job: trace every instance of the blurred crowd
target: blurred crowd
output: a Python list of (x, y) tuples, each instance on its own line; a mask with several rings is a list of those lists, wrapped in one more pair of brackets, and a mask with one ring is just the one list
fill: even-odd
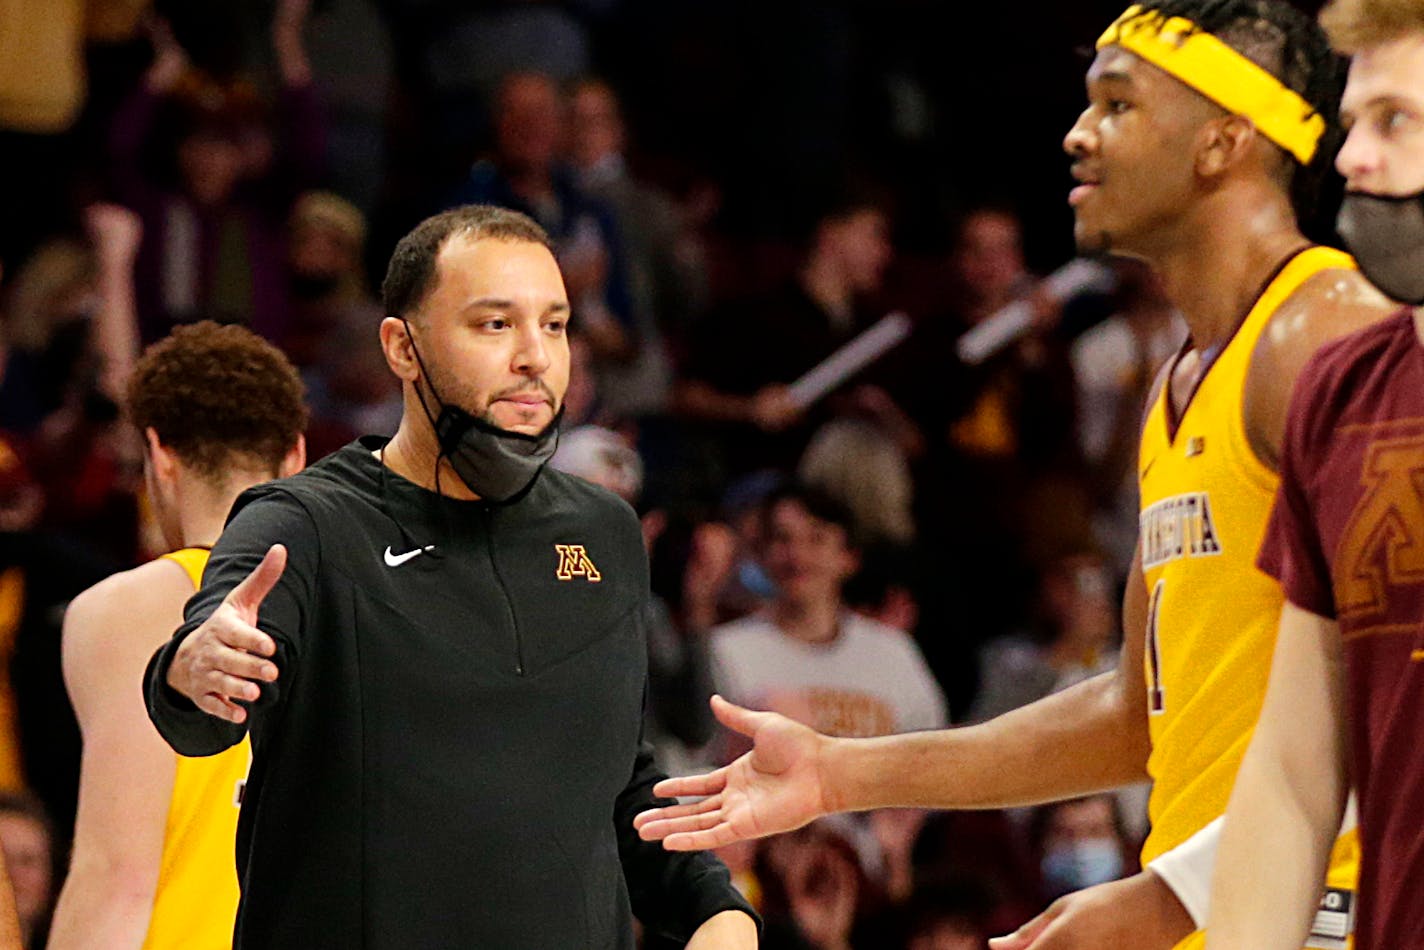
[[(948, 71), (904, 35), (925, 4), (894, 2), (886, 33), (846, 51), (860, 14), (834, 3), (761, 11), (771, 35), (796, 26), (795, 69), (768, 68), (760, 88), (736, 70), (738, 105), (713, 108), (716, 42), (693, 34), (716, 18), (699, 4), (518, 0), (280, 0), (186, 4), (156, 0), (28, 0), (0, 7), (0, 741), (0, 836), (33, 947), (42, 945), (46, 910), (63, 876), (77, 788), (78, 735), (61, 680), (60, 626), (68, 599), (105, 576), (162, 552), (144, 503), (140, 443), (124, 421), (120, 395), (139, 350), (178, 324), (206, 318), (245, 324), (282, 347), (302, 372), (312, 413), (308, 458), (316, 459), (360, 434), (393, 432), (402, 397), (377, 344), (378, 284), (394, 239), (424, 216), (460, 203), (498, 203), (530, 214), (554, 237), (573, 309), (574, 372), (554, 465), (617, 492), (641, 513), (651, 562), (649, 732), (670, 772), (712, 767), (740, 751), (706, 706), (712, 691), (840, 735), (870, 736), (990, 718), (1112, 667), (1121, 635), (1116, 610), (1136, 528), (1135, 444), (1145, 393), (1185, 331), (1149, 272), (1123, 264), (1088, 293), (1051, 294), (1040, 278), (1069, 257), (1062, 239), (1028, 233), (1054, 218), (1036, 181), (1008, 199), (979, 190), (931, 130), (953, 118), (939, 96)], [(971, 949), (1029, 919), (1050, 897), (1133, 872), (1146, 795), (1137, 790), (1034, 810), (935, 815), (894, 811), (833, 820), (722, 855), (768, 920), (766, 947)], [(792, 384), (888, 313), (909, 315), (909, 337), (816, 400)], [(1015, 305), (1026, 316), (993, 353), (961, 356), (960, 338)], [(1052, 167), (1058, 128), (1009, 139)], [(754, 63), (776, 59), (766, 35), (736, 52)], [(1079, 41), (1116, 9), (1086, 12)], [(681, 106), (724, 125), (695, 130)], [(1027, 245), (1061, 249), (1031, 267)], [(870, 54), (919, 49), (918, 64)]]

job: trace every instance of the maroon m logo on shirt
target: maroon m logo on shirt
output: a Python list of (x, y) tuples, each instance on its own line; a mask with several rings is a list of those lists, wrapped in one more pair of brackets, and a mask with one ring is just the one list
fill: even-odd
[(1424, 437), (1383, 439), (1370, 443), (1365, 453), (1361, 477), (1364, 492), (1347, 521), (1338, 549), (1335, 593), (1339, 615), (1383, 612), (1387, 606), (1388, 586), (1424, 582)]

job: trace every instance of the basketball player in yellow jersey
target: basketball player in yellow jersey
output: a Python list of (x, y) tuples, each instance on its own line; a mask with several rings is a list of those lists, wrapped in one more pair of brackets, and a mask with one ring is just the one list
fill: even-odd
[(57, 950), (104, 948), (230, 948), (239, 893), (234, 854), (238, 807), (250, 757), (246, 742), (219, 756), (191, 760), (176, 756), (148, 722), (141, 687), (148, 659), (182, 621), (183, 606), (198, 586), (209, 548), (218, 538), (233, 500), (247, 487), (300, 470), (304, 462), (306, 412), (296, 371), (280, 352), (245, 329), (206, 322), (180, 328), (148, 349), (138, 364), (128, 388), (127, 412), (146, 442), (145, 471), (149, 497), (171, 554), (107, 579), (77, 597), (68, 608), (63, 631), (63, 672), (83, 735), (80, 791), (71, 865), (55, 913), (49, 945)]
[[(651, 811), (638, 819), (642, 835), (676, 849), (702, 848), (794, 828), (827, 812), (892, 807), (976, 808), (1026, 805), (1087, 794), (1151, 777), (1155, 783), (1143, 873), (1065, 897), (1013, 935), (994, 941), (995, 950), (1200, 946), (1221, 815), (1262, 702), (1282, 596), (1253, 563), (1270, 509), (1288, 396), (1302, 365), (1321, 343), (1388, 316), (1391, 308), (1356, 273), (1347, 257), (1311, 246), (1298, 228), (1291, 193), (1329, 163), (1341, 72), (1319, 27), (1282, 0), (1158, 0), (1131, 8), (1103, 34), (1087, 77), (1089, 104), (1064, 140), (1079, 186), (1070, 194), (1079, 249), (1139, 257), (1153, 264), (1190, 328), (1190, 340), (1159, 377), (1141, 438), (1142, 534), (1125, 595), (1123, 652), (1118, 669), (979, 726), (871, 740), (833, 740), (777, 716), (713, 702), (723, 723), (754, 738), (753, 752), (711, 775), (662, 782), (658, 795), (709, 795), (703, 802)], [(1343, 946), (1338, 931), (1316, 945)]]

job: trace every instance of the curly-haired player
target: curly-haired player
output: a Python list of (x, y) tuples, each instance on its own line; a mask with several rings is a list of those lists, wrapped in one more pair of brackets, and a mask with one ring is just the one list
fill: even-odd
[(246, 329), (206, 322), (180, 327), (144, 352), (126, 393), (128, 416), (146, 442), (145, 471), (150, 501), (172, 553), (107, 579), (77, 597), (67, 611), (63, 635), (63, 674), (83, 735), (81, 781), (71, 868), (57, 907), (49, 945), (56, 948), (128, 947), (214, 949), (231, 947), (238, 892), (235, 859), (236, 824), (251, 753), (246, 743), (211, 758), (187, 759), (174, 755), (147, 719), (141, 687), (146, 661), (181, 619), (183, 606), (197, 587), (209, 552), (237, 495), (250, 486), (300, 470), (304, 462), (307, 413), (297, 372), (280, 352)]

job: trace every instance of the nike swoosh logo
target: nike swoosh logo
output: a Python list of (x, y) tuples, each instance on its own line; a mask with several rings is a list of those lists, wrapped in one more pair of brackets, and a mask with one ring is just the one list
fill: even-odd
[(394, 568), (402, 565), (424, 553), (434, 550), (436, 546), (432, 544), (395, 555), (389, 545), (384, 552), (384, 561), (387, 566)]

